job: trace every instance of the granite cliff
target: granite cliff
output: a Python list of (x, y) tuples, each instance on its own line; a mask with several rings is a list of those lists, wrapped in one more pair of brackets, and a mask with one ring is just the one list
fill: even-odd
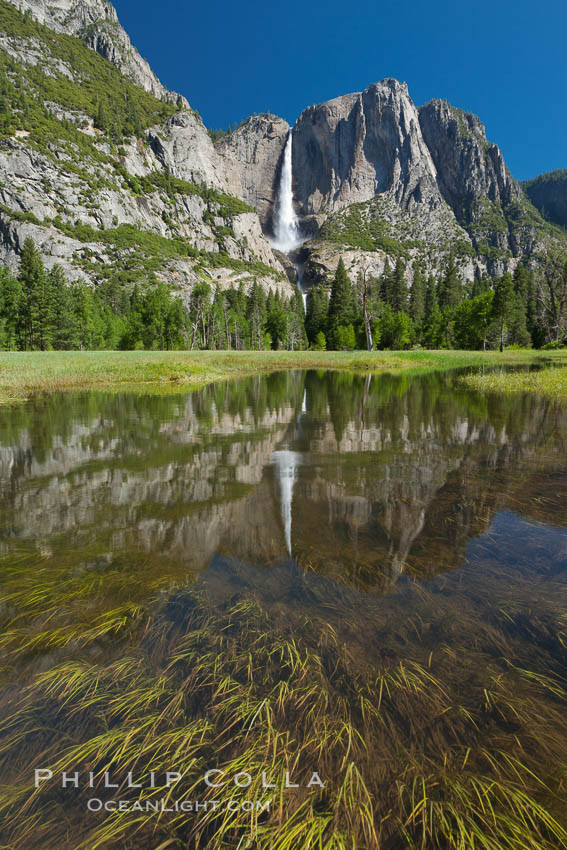
[[(304, 110), (294, 128), (294, 195), (304, 234), (313, 237), (304, 250), (307, 277), (314, 281), (330, 277), (341, 254), (353, 275), (363, 267), (375, 275), (382, 272), (387, 258), (405, 257), (409, 269), (412, 260), (419, 260), (430, 271), (440, 271), (450, 251), (456, 256), (464, 280), (479, 274), (498, 274), (513, 269), (518, 261), (537, 261), (551, 243), (565, 244), (565, 235), (545, 221), (510, 173), (498, 146), (489, 142), (481, 119), (437, 99), (419, 108), (412, 101), (406, 84), (390, 78), (369, 86), (364, 92), (346, 95)], [(275, 126), (274, 116), (259, 116), (234, 132), (228, 141), (217, 144), (217, 149), (235, 162), (239, 175), (245, 162), (244, 176), (230, 186), (236, 194), (244, 190), (246, 199), (257, 208), (265, 231), (270, 233), (273, 192), (265, 173), (276, 173), (287, 125), (282, 121), (280, 133), (266, 133), (267, 124)], [(242, 153), (262, 149), (261, 160)]]
[(181, 96), (167, 90), (161, 83), (147, 62), (140, 55), (132, 44), (128, 35), (120, 25), (116, 11), (108, 0), (31, 0), (10, 0), (21, 12), (30, 14), (35, 20), (57, 32), (79, 37), (87, 43), (91, 48), (110, 61), (123, 73), (144, 89), (157, 97), (175, 101)]
[[(202, 280), (225, 287), (258, 279), (264, 287), (290, 293), (291, 285), (265, 237), (255, 208), (229, 193), (231, 181), (200, 117), (190, 108), (186, 100), (165, 90), (119, 25), (115, 10), (106, 0), (61, 0), (51, 3), (16, 0), (11, 4), (0, 0), (0, 83), (4, 103), (0, 123), (0, 261), (16, 270), (24, 240), (30, 235), (41, 250), (48, 268), (60, 264), (68, 280), (83, 279), (94, 284), (111, 277), (125, 284), (161, 278), (188, 294), (195, 283)], [(105, 49), (103, 34), (112, 31), (114, 50)]]
[[(269, 245), (283, 151), (290, 128), (288, 122), (271, 114), (256, 115), (215, 143), (185, 98), (167, 91), (133, 46), (108, 0), (0, 0), (0, 80), (4, 105), (0, 123), (0, 260), (15, 269), (24, 239), (32, 235), (49, 265), (61, 264), (69, 280), (82, 278), (94, 284), (113, 275), (125, 283), (161, 277), (187, 292), (199, 279), (228, 286), (258, 278), (264, 287), (290, 292), (295, 269)], [(404, 83), (386, 78), (363, 91), (306, 108), (295, 124), (293, 140), (293, 190), (302, 230), (310, 238), (301, 255), (307, 280), (329, 280), (341, 255), (354, 276), (362, 268), (379, 275), (387, 263), (402, 255), (410, 276), (412, 263), (418, 260), (427, 271), (440, 272), (450, 251), (455, 255), (463, 279), (510, 270), (520, 261), (536, 262), (552, 243), (566, 246), (565, 232), (544, 219), (509, 172), (499, 147), (488, 142), (480, 119), (438, 100), (416, 108)], [(541, 188), (525, 187), (532, 198), (541, 198)]]
[(535, 207), (550, 221), (562, 227), (567, 229), (567, 169), (560, 169), (539, 176), (522, 184), (523, 189)]

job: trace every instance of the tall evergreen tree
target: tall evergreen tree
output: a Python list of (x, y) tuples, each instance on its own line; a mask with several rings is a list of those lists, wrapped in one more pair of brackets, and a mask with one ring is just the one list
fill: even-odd
[(410, 317), (404, 311), (400, 311), (394, 314), (392, 325), (392, 340), (391, 345), (394, 350), (402, 350), (406, 349), (410, 346), (412, 337), (413, 329)]
[(264, 291), (255, 279), (248, 299), (246, 316), (248, 320), (250, 338), (249, 345), (250, 349), (259, 350), (263, 349), (263, 338), (267, 315), (266, 302), (266, 297)]
[(391, 303), (394, 313), (407, 312), (408, 308), (408, 289), (405, 274), (405, 266), (401, 257), (398, 257), (393, 275), (392, 294), (392, 301)]
[(504, 339), (506, 326), (509, 320), (512, 309), (514, 297), (514, 283), (512, 277), (509, 273), (505, 273), (502, 277), (498, 278), (495, 283), (493, 305), (493, 318), (498, 322), (499, 328), (499, 350), (502, 352), (504, 348)]
[(462, 286), (452, 253), (449, 257), (445, 273), (439, 285), (439, 305), (442, 310), (447, 308), (451, 309), (455, 307), (460, 303)]
[(0, 337), (2, 348), (9, 350), (17, 350), (19, 346), (20, 307), (22, 294), (20, 281), (14, 278), (7, 268), (0, 267)]
[(39, 347), (40, 325), (40, 308), (45, 279), (45, 271), (41, 257), (32, 239), (28, 236), (24, 243), (21, 259), (19, 276), (22, 292), (20, 315), (23, 345), (25, 350), (33, 350)]
[(277, 292), (271, 301), (267, 316), (267, 330), (270, 336), (272, 347), (277, 350), (285, 347), (287, 331), (287, 319), (285, 309)]
[(70, 350), (77, 346), (75, 317), (73, 313), (69, 287), (67, 285), (62, 268), (56, 265), (49, 275), (49, 284), (51, 291), (52, 318), (51, 329), (51, 341), (54, 348), (58, 350)]
[(434, 277), (430, 276), (427, 282), (425, 298), (425, 315), (422, 330), (422, 343), (427, 347), (434, 349), (438, 349), (442, 347), (444, 342), (444, 318), (439, 306), (437, 292), (438, 287)]
[(321, 344), (321, 339), (318, 334), (322, 334), (326, 337), (328, 318), (329, 302), (326, 289), (320, 284), (314, 286), (309, 290), (307, 298), (307, 309), (305, 322), (308, 339), (310, 345)]
[(513, 301), (509, 323), (509, 343), (515, 345), (526, 347), (530, 346), (531, 342), (531, 337), (527, 325), (528, 293), (529, 274), (526, 268), (519, 263), (513, 274), (514, 290)]
[(420, 327), (423, 321), (425, 310), (425, 287), (422, 272), (417, 264), (414, 271), (410, 297), (409, 314), (412, 320), (416, 326)]
[(290, 305), (288, 313), (288, 325), (287, 329), (288, 343), (288, 347), (292, 350), (303, 350), (307, 345), (307, 338), (305, 330), (305, 309), (302, 294), (297, 287), (290, 301)]
[(352, 283), (347, 273), (342, 257), (341, 257), (334, 277), (330, 295), (328, 318), (329, 340), (334, 348), (341, 342), (339, 328), (352, 325), (355, 319), (355, 312), (354, 308), (355, 300)]

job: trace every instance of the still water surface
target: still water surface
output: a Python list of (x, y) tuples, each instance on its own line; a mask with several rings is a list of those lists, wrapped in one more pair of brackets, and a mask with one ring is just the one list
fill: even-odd
[[(567, 583), (567, 410), (536, 396), (482, 396), (464, 389), (453, 374), (358, 376), (339, 373), (293, 372), (217, 384), (193, 393), (162, 396), (89, 392), (47, 397), (2, 412), (0, 423), (0, 517), (2, 672), (7, 696), (2, 713), (21, 734), (9, 739), (2, 756), (6, 776), (26, 799), (27, 770), (64, 750), (69, 724), (77, 723), (74, 745), (100, 733), (95, 721), (66, 710), (77, 694), (68, 682), (49, 710), (49, 685), (31, 694), (26, 717), (13, 713), (21, 694), (40, 677), (71, 663), (102, 669), (161, 645), (161, 664), (171, 658), (171, 640), (184, 634), (195, 597), (221, 617), (232, 607), (255, 603), (277, 635), (293, 639), (300, 651), (321, 650), (321, 633), (328, 628), (349, 656), (338, 691), (347, 705), (353, 681), (376, 696), (376, 674), (405, 663), (430, 672), (448, 700), (446, 705), (392, 706), (392, 715), (378, 733), (364, 715), (349, 718), (365, 739), (369, 761), (384, 757), (390, 765), (365, 775), (373, 800), (376, 836), (348, 818), (336, 827), (365, 846), (408, 847), (392, 824), (410, 762), (421, 764), (415, 776), (430, 776), (451, 761), (512, 783), (514, 771), (490, 765), (490, 752), (523, 759), (530, 770), (551, 757), (543, 802), (559, 821), (565, 805), (556, 771), (564, 771), (564, 731), (557, 693), (540, 683), (548, 676), (563, 682), (566, 673)], [(43, 835), (44, 847), (71, 846), (70, 828), (88, 833), (104, 821), (69, 815), (69, 800), (59, 799), (65, 828), (40, 807), (33, 835)], [(37, 709), (40, 691), (50, 713), (48, 743), (30, 732), (29, 711)], [(11, 802), (7, 839), (28, 847), (24, 813)], [(326, 758), (329, 785), (338, 784), (350, 757), (344, 740), (340, 756)], [(158, 838), (129, 840), (127, 833), (107, 846), (158, 847)], [(529, 707), (510, 709), (513, 693), (524, 693), (536, 682)], [(564, 846), (539, 827), (540, 846)], [(249, 621), (238, 635), (234, 646), (247, 648)], [(184, 847), (195, 837), (182, 825)], [(447, 846), (431, 836), (423, 846)], [(327, 806), (340, 805), (331, 790)]]

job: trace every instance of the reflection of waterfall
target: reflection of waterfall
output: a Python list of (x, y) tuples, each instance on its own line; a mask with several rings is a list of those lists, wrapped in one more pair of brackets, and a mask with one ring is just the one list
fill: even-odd
[[(293, 198), (293, 173), (292, 166), (293, 144), (293, 131), (290, 129), (284, 152), (284, 156), (273, 221), (274, 238), (269, 240), (273, 248), (289, 255), (299, 248), (306, 240), (301, 234), (298, 220), (294, 209)], [(304, 306), (306, 312), (306, 293), (303, 292), (302, 285), (303, 265), (294, 263), (297, 273), (298, 286), (302, 294)]]
[(281, 513), (284, 529), (287, 551), (291, 555), (292, 510), (293, 491), (297, 476), (298, 469), (301, 462), (301, 453), (285, 450), (272, 452), (271, 460), (276, 468), (280, 487), (281, 509)]
[(297, 262), (294, 263), (297, 274), (297, 284), (300, 291), (302, 295), (304, 310), (305, 314), (307, 311), (307, 291), (303, 289), (303, 276), (305, 265), (306, 264)]

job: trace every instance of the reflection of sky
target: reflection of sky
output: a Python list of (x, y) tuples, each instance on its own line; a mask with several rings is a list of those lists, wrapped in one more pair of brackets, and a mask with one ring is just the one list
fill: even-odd
[(275, 451), (271, 456), (271, 461), (275, 466), (279, 483), (281, 503), (281, 514), (284, 527), (286, 546), (289, 554), (291, 554), (292, 511), (293, 491), (295, 483), (297, 479), (298, 469), (301, 463), (301, 453), (292, 451), (286, 450)]

